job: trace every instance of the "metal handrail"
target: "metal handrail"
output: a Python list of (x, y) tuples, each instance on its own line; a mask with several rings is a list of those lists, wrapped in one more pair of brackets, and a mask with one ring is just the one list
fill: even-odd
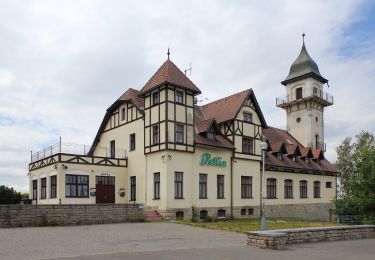
[[(39, 151), (34, 153), (31, 150), (31, 163), (37, 161), (41, 160), (50, 156), (60, 153), (79, 155), (87, 155), (91, 148), (91, 145), (59, 142), (55, 144), (47, 147)], [(109, 148), (105, 147), (96, 147), (95, 152), (95, 156), (108, 157), (123, 158), (127, 158), (126, 149), (115, 149), (115, 154), (112, 156)]]
[(306, 96), (301, 97), (303, 98), (298, 98), (298, 99), (294, 96), (288, 95), (284, 97), (277, 97), (276, 100), (276, 105), (280, 105), (284, 104), (301, 99), (304, 99), (313, 97), (317, 97), (326, 101), (333, 104), (334, 100), (332, 95), (326, 92), (318, 90), (319, 91), (312, 91)]

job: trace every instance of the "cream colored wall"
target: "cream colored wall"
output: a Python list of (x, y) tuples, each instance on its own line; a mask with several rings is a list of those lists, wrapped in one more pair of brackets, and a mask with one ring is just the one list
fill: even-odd
[[(116, 149), (126, 149), (127, 154), (128, 158), (128, 175), (126, 183), (128, 183), (130, 176), (136, 176), (137, 188), (136, 195), (137, 203), (145, 203), (145, 198), (143, 190), (144, 188), (140, 189), (138, 184), (145, 183), (145, 175), (146, 159), (144, 155), (144, 123), (143, 119), (139, 119), (132, 122), (111, 130), (103, 133), (100, 138), (98, 145), (99, 147), (103, 146), (107, 146), (111, 140), (115, 140), (116, 145)], [(136, 147), (135, 151), (130, 151), (129, 146), (129, 140), (130, 142), (129, 134), (136, 133)], [(126, 184), (126, 201), (129, 202), (129, 186), (130, 185)], [(94, 150), (94, 155), (96, 154)]]
[[(277, 199), (267, 199), (265, 203), (271, 205), (292, 204), (298, 204), (321, 203), (330, 203), (336, 196), (336, 177), (332, 176), (305, 174), (288, 173), (284, 172), (278, 172), (266, 171), (264, 180), (264, 187), (266, 187), (266, 178), (277, 178)], [(284, 199), (284, 180), (291, 179), (293, 180), (293, 199)], [(300, 198), (300, 191), (299, 186), (302, 179), (308, 181), (308, 198)], [(321, 193), (321, 198), (313, 198), (313, 181), (320, 181)], [(328, 181), (332, 182), (332, 188), (326, 188), (326, 182)]]
[[(260, 181), (260, 161), (248, 160), (236, 158), (233, 164), (233, 195), (234, 207), (245, 206), (254, 206), (259, 205), (259, 197), (260, 191), (259, 187)], [(241, 176), (252, 176), (252, 198), (241, 198)]]
[[(30, 181), (37, 179), (38, 181), (38, 204), (88, 204), (96, 204), (96, 196), (90, 196), (87, 198), (71, 198), (65, 197), (65, 174), (78, 175), (85, 175), (89, 176), (89, 190), (96, 187), (96, 176), (105, 173), (115, 177), (115, 203), (127, 203), (127, 195), (124, 197), (120, 197), (119, 192), (119, 188), (125, 188), (126, 191), (128, 186), (127, 180), (128, 170), (124, 167), (103, 166), (95, 165), (85, 165), (81, 164), (63, 163), (67, 166), (67, 170), (63, 168), (59, 162), (57, 169), (54, 169), (54, 165), (49, 166), (35, 170), (30, 173)], [(57, 174), (57, 195), (56, 199), (50, 199), (50, 181), (49, 177)], [(47, 199), (40, 199), (40, 187), (41, 181), (39, 180), (45, 177), (47, 177)], [(30, 199), (32, 195), (32, 187), (31, 192)]]

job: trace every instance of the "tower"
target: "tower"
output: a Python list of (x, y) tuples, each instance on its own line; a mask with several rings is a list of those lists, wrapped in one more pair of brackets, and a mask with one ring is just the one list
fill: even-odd
[(286, 96), (281, 98), (276, 98), (276, 105), (286, 111), (287, 115), (287, 131), (293, 135), (302, 145), (317, 149), (325, 150), (324, 135), (324, 108), (333, 104), (333, 97), (329, 94), (323, 91), (324, 84), (329, 82), (320, 73), (317, 65), (307, 52), (304, 40), (305, 34), (303, 34), (303, 44), (299, 55), (290, 68), (289, 74), (285, 80), (280, 83), (286, 87)]

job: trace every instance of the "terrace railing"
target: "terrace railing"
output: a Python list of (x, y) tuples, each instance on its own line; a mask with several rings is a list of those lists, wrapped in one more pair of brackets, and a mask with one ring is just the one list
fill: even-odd
[[(31, 152), (31, 163), (35, 162), (59, 153), (65, 154), (80, 155), (87, 155), (91, 148), (91, 145), (59, 142), (55, 144), (45, 148), (37, 152)], [(126, 149), (115, 149), (115, 153), (116, 154), (112, 155), (109, 148), (105, 147), (96, 147), (95, 152), (95, 156), (102, 157), (124, 158), (127, 158)]]
[(310, 93), (305, 94), (305, 96), (298, 98), (294, 95), (288, 95), (284, 97), (277, 97), (276, 100), (276, 104), (277, 106), (282, 105), (301, 99), (305, 99), (315, 97), (317, 97), (330, 104), (333, 104), (334, 101), (333, 96), (326, 92), (322, 91), (317, 91), (311, 90)]

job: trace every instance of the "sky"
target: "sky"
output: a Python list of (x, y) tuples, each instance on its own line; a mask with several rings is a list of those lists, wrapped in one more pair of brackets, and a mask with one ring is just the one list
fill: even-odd
[(167, 47), (171, 50), (171, 60), (182, 70), (192, 67), (191, 79), (203, 92), (198, 98), (203, 104), (249, 88), (253, 89), (269, 126), (286, 128), (286, 112), (275, 106), (276, 97), (285, 96), (285, 87), (279, 83), (287, 77), (290, 66), (299, 54), (302, 43), (301, 33), (306, 33), (305, 41), (308, 52), (317, 63), (322, 75), (329, 80), (329, 88), (324, 89), (334, 96), (334, 105), (326, 108), (324, 116), (325, 126), (326, 157), (333, 163), (336, 159), (335, 149), (345, 137), (354, 136), (363, 129), (375, 133), (375, 2), (351, 0), (271, 1), (110, 1), (79, 1), (13, 1), (0, 0), (0, 184), (9, 185), (22, 192), (28, 192), (28, 166), (31, 150), (36, 151), (58, 142), (61, 135), (63, 142), (91, 144), (107, 108), (124, 92), (129, 88), (141, 89), (166, 59)]

